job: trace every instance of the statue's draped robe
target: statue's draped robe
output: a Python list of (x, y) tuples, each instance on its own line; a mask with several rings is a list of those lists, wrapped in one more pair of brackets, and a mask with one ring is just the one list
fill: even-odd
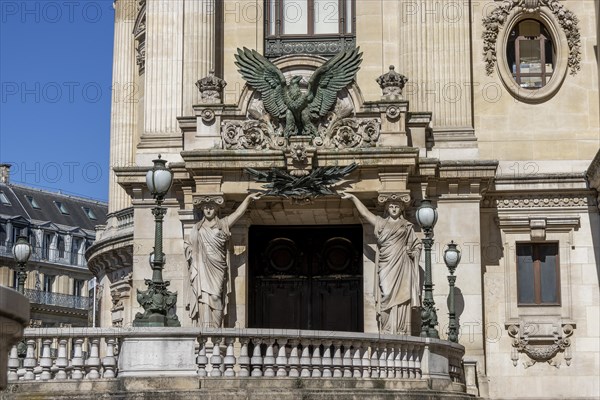
[(421, 248), (421, 242), (415, 235), (412, 224), (402, 218), (395, 219), (377, 217), (375, 228), (375, 233), (378, 249), (376, 263), (377, 273), (375, 287), (380, 328), (381, 332), (396, 334), (410, 334), (410, 319), (411, 307), (420, 307), (419, 291), (419, 263)]
[(228, 241), (231, 236), (229, 229), (228, 217), (221, 219), (216, 218), (216, 224), (212, 227), (207, 226), (204, 219), (195, 224), (186, 242), (186, 258), (188, 258), (189, 274), (191, 289), (189, 296), (190, 316), (193, 320), (197, 320), (199, 326), (221, 327), (223, 317), (226, 311), (227, 299), (230, 289), (228, 258)]

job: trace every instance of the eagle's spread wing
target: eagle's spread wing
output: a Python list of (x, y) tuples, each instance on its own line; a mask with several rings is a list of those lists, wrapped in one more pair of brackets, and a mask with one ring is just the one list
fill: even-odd
[(315, 71), (311, 77), (309, 83), (309, 99), (312, 97), (309, 104), (309, 112), (316, 117), (326, 115), (336, 102), (338, 92), (352, 82), (357, 72), (362, 61), (362, 53), (359, 52), (359, 48), (355, 48), (338, 54), (329, 60)]
[(242, 50), (238, 48), (238, 53), (234, 55), (236, 60), (235, 64), (239, 67), (239, 71), (244, 79), (256, 90), (261, 94), (265, 109), (270, 114), (275, 117), (284, 117), (287, 109), (284, 99), (284, 89), (286, 85), (286, 81), (281, 71), (267, 59), (254, 50), (245, 48)]

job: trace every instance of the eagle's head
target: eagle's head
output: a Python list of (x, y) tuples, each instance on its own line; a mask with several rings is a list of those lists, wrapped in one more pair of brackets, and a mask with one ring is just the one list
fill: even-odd
[(290, 81), (290, 84), (293, 85), (297, 85), (299, 86), (303, 79), (303, 77), (301, 76), (293, 76)]

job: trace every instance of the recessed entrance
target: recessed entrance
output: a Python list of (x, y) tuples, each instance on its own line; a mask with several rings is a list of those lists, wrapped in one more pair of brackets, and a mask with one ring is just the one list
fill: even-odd
[(328, 226), (251, 226), (249, 233), (249, 327), (261, 328), (334, 330), (363, 332), (362, 225)]

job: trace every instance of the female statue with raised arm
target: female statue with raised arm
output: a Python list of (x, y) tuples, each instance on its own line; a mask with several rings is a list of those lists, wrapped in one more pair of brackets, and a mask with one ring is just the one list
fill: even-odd
[(227, 244), (231, 235), (230, 229), (245, 212), (251, 201), (258, 199), (260, 194), (255, 193), (247, 196), (239, 207), (229, 216), (222, 218), (217, 217), (217, 205), (213, 202), (204, 203), (201, 207), (202, 213), (202, 219), (195, 224), (185, 242), (185, 256), (188, 261), (189, 276), (191, 285), (191, 291), (189, 299), (189, 307), (190, 317), (197, 322), (199, 326), (216, 328), (221, 327), (227, 304), (227, 297), (229, 293), (229, 264), (227, 248)]
[(374, 232), (377, 242), (375, 293), (379, 329), (381, 333), (398, 334), (410, 334), (410, 322), (411, 307), (420, 307), (419, 292), (419, 263), (421, 248), (421, 242), (415, 234), (412, 224), (402, 217), (402, 203), (395, 201), (386, 202), (386, 217), (382, 218), (371, 213), (357, 197), (349, 193), (344, 193), (342, 198), (351, 200), (359, 213), (370, 225), (374, 226)]

